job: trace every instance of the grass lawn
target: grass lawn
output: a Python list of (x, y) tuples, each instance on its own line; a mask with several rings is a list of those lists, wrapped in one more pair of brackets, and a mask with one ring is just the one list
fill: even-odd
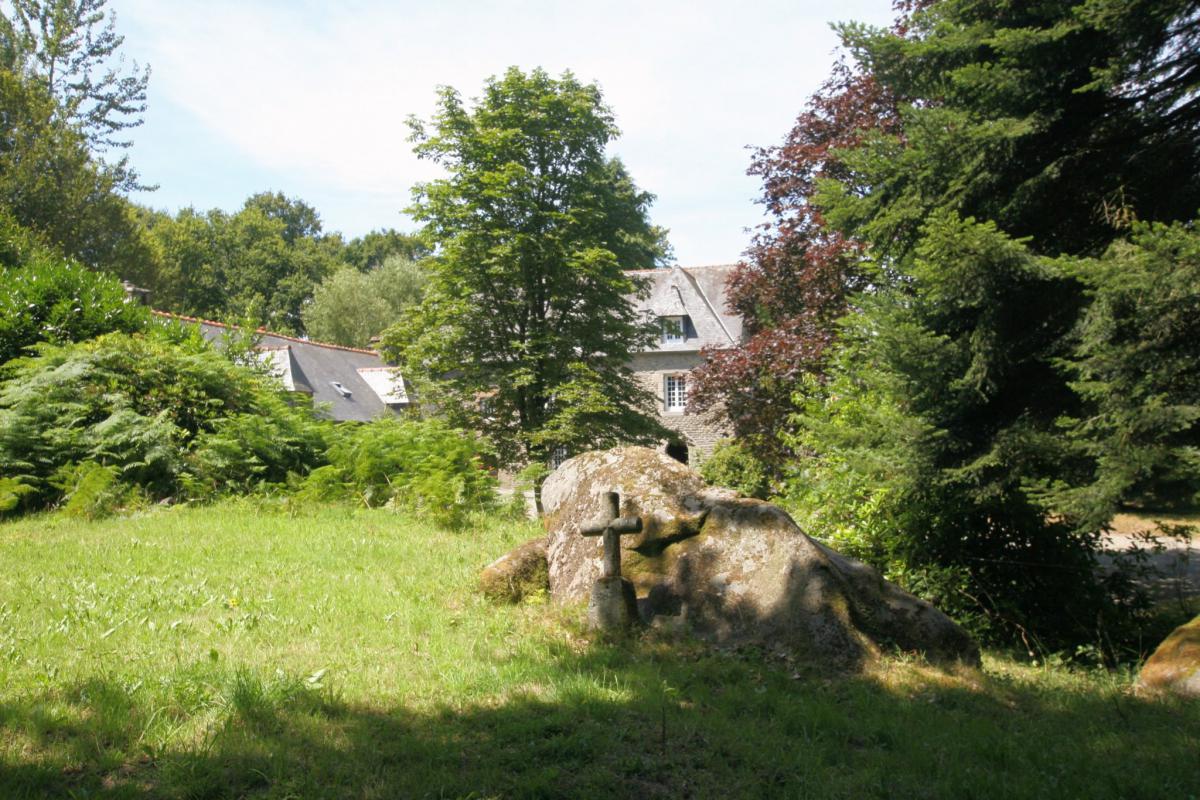
[(1200, 798), (1200, 704), (1139, 698), (1127, 676), (1029, 667), (989, 655), (982, 670), (948, 674), (899, 658), (858, 677), (830, 677), (777, 653), (721, 652), (650, 636), (621, 645), (590, 641), (581, 629), (582, 609), (540, 605), (494, 608), (472, 591), (478, 568), (534, 532), (519, 523), (446, 534), (385, 511), (328, 510), (298, 517), (247, 502), (207, 508), (179, 508), (91, 524), (44, 516), (0, 524), (0, 797), (364, 798), (463, 797)]

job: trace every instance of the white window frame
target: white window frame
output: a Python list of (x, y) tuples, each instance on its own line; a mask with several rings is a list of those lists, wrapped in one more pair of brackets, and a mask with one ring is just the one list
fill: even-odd
[(686, 373), (664, 375), (663, 390), (664, 410), (668, 412), (685, 412), (687, 403), (687, 384)]
[(687, 333), (684, 316), (661, 316), (660, 321), (661, 339), (662, 343), (674, 343), (686, 341)]
[(557, 445), (550, 450), (549, 457), (549, 469), (555, 470), (570, 457), (569, 451), (566, 445)]

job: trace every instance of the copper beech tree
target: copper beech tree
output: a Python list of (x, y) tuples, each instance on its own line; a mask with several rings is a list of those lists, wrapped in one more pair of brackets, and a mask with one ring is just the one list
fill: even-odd
[(690, 402), (701, 411), (723, 405), (739, 438), (767, 465), (778, 466), (789, 457), (789, 448), (778, 435), (795, 409), (792, 399), (804, 375), (819, 375), (833, 337), (836, 320), (846, 312), (851, 293), (864, 287), (868, 279), (859, 266), (859, 244), (828, 226), (820, 210), (810, 200), (822, 180), (848, 177), (837, 151), (854, 146), (870, 131), (896, 132), (899, 124), (894, 98), (869, 75), (843, 62), (812, 98), (781, 145), (756, 149), (749, 173), (763, 179), (761, 202), (772, 220), (760, 226), (743, 260), (729, 280), (729, 304), (745, 321), (746, 340), (739, 348), (705, 351), (706, 362), (695, 372), (695, 387)]

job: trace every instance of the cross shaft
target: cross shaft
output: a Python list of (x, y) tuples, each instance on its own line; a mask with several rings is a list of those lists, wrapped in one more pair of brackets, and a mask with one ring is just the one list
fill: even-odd
[(603, 536), (603, 578), (620, 577), (620, 535), (640, 533), (642, 529), (642, 520), (638, 517), (619, 517), (620, 498), (618, 492), (605, 492), (603, 499), (603, 510), (600, 517), (580, 527), (580, 533), (585, 536)]

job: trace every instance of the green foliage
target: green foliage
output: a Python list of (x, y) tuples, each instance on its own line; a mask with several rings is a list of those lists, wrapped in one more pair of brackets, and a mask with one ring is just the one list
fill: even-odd
[(69, 517), (93, 520), (111, 516), (118, 511), (144, 499), (137, 487), (124, 484), (120, 479), (120, 469), (114, 465), (104, 466), (92, 461), (87, 461), (77, 464), (65, 464), (57, 470), (50, 483), (62, 492), (61, 513)]
[(194, 494), (245, 489), (258, 482), (283, 482), (289, 471), (303, 471), (322, 461), (324, 439), (309, 410), (288, 405), (279, 387), (263, 376), (234, 365), (206, 345), (198, 334), (155, 328), (145, 335), (109, 334), (87, 342), (63, 345), (38, 345), (37, 355), (11, 362), (11, 378), (0, 385), (0, 473), (15, 477), (35, 488), (34, 505), (51, 505), (62, 496), (64, 486), (54, 477), (64, 465), (92, 462), (114, 470), (123, 484), (140, 486), (153, 498), (177, 497), (188, 488)]
[(83, 134), (67, 123), (55, 119), (60, 109), (44, 89), (14, 69), (0, 67), (0, 187), (0, 206), (20, 224), (36, 232), (59, 251), (89, 267), (105, 270), (144, 286), (154, 282), (158, 262), (131, 204), (118, 193), (127, 172), (98, 163)]
[(418, 261), (430, 254), (430, 250), (421, 240), (419, 236), (401, 233), (392, 229), (372, 231), (347, 243), (343, 252), (343, 258), (345, 262), (361, 272), (368, 272), (381, 266), (391, 257), (397, 257), (409, 261)]
[(437, 420), (402, 420), (383, 418), (367, 424), (339, 428), (328, 452), (329, 466), (314, 470), (297, 491), (298, 499), (322, 502), (351, 498), (366, 507), (388, 506), (427, 517), (446, 527), (460, 528), (470, 513), (490, 508), (495, 500), (495, 480), (484, 466), (484, 454), (474, 437)]
[(765, 464), (747, 448), (736, 440), (724, 440), (717, 443), (712, 453), (700, 466), (700, 472), (706, 482), (711, 485), (731, 488), (747, 496), (765, 499), (771, 494), (771, 484), (769, 471)]
[(117, 280), (88, 270), (38, 243), (35, 237), (18, 225), (7, 214), (0, 214), (0, 365), (20, 355), (26, 348), (38, 342), (64, 343), (83, 340), (112, 331), (132, 332), (144, 329), (151, 318), (145, 308), (128, 301), (121, 285)]
[[(1188, 225), (1143, 226), (1137, 220), (1186, 221), (1200, 204), (1200, 91), (1196, 0), (1120, 3), (1103, 0), (1041, 4), (941, 0), (903, 5), (907, 15), (893, 28), (841, 27), (854, 64), (844, 70), (835, 101), (858, 102), (855, 87), (889, 107), (888, 125), (867, 124), (835, 150), (835, 168), (819, 173), (810, 202), (822, 227), (810, 242), (845, 236), (871, 260), (870, 280), (851, 300), (826, 381), (795, 386), (801, 411), (792, 446), (814, 458), (796, 465), (790, 489), (810, 528), (884, 567), (888, 574), (991, 632), (1054, 648), (1095, 642), (1111, 657), (1114, 644), (1098, 641), (1135, 607), (1116, 578), (1103, 586), (1094, 562), (1101, 535), (1118, 504), (1191, 497), (1197, 489), (1196, 275), (1194, 235)], [(821, 116), (808, 116), (808, 127), (789, 138), (803, 156), (823, 141)], [(789, 185), (784, 176), (764, 171), (774, 185)]]
[(916, 244), (922, 222), (936, 209), (993, 221), (1013, 237), (1030, 237), (1030, 247), (1039, 254), (1097, 255), (1127, 231), (1130, 219), (1175, 220), (1190, 217), (1200, 205), (1200, 91), (1196, 0), (1075, 0), (1052, 3), (983, 3), (973, 0), (925, 2), (895, 29), (843, 25), (840, 32), (857, 62), (894, 101), (903, 125), (890, 134), (876, 133), (842, 155), (849, 173), (824, 183), (818, 204), (836, 227), (871, 243), (878, 253), (903, 254)]
[[(97, 149), (129, 147), (130, 141), (117, 138), (121, 131), (141, 125), (140, 115), (145, 112), (149, 67), (139, 69), (137, 63), (124, 75), (125, 63), (117, 54), (125, 38), (115, 32), (115, 16), (105, 10), (106, 0), (13, 0), (0, 18), (0, 40), (9, 63), (3, 66), (25, 73), (57, 101), (56, 121), (69, 125), (85, 135), (90, 146)], [(115, 165), (124, 189), (136, 188), (136, 179), (123, 158)]]
[(1200, 230), (1193, 224), (1136, 224), (1129, 240), (1115, 243), (1102, 258), (1079, 261), (1064, 260), (1063, 266), (1085, 284), (1090, 303), (1079, 323), (1074, 351), (1061, 362), (1084, 406), (1059, 422), (1087, 465), (1080, 476), (1064, 476), (1046, 484), (1047, 503), (1082, 527), (1102, 527), (1125, 502), (1159, 509), (1170, 504), (1191, 505), (1200, 499), (1200, 293)]
[(149, 232), (162, 256), (161, 276), (155, 286), (155, 303), (164, 310), (209, 319), (241, 318), (253, 312), (257, 323), (280, 333), (303, 333), (302, 311), (317, 285), (340, 267), (341, 238), (323, 234), (317, 212), (302, 201), (267, 192), (249, 198), (239, 212), (230, 214), (215, 209), (203, 214), (191, 208), (182, 209), (174, 218), (163, 215), (151, 218)]
[(26, 496), (36, 492), (35, 488), (16, 478), (6, 477), (0, 477), (0, 515), (6, 514), (19, 508)]
[(212, 493), (249, 493), (265, 485), (283, 485), (292, 474), (305, 474), (316, 465), (324, 462), (327, 442), (332, 435), (332, 424), (314, 419), (309, 408), (293, 406), (291, 398), (283, 398), (276, 392), (260, 386), (254, 406), (250, 411), (230, 414), (196, 436), (188, 457), (188, 494), (204, 498)]
[(653, 335), (626, 299), (643, 288), (623, 270), (654, 266), (666, 253), (663, 231), (649, 224), (646, 213), (653, 196), (638, 190), (621, 163), (603, 152), (618, 131), (596, 85), (583, 85), (568, 72), (556, 80), (540, 69), (526, 74), (515, 68), (489, 80), (474, 107), (468, 109), (454, 89), (443, 89), (433, 122), (411, 121), (417, 154), (446, 168), (449, 176), (417, 186), (412, 215), (425, 224), (423, 236), (438, 248), (427, 263), (430, 281), (421, 307), (384, 336), (385, 351), (402, 362), (427, 401), (435, 404), (457, 424), (485, 432), (505, 465), (543, 459), (554, 447), (590, 440), (650, 440), (664, 434), (648, 413), (652, 398), (635, 386), (626, 367), (631, 355)]
[[(1052, 513), (1032, 484), (1071, 473), (1077, 466), (1055, 436), (1054, 421), (1071, 398), (1065, 379), (1055, 369), (1055, 357), (1076, 316), (1073, 286), (1049, 260), (1039, 258), (989, 224), (939, 214), (926, 225), (905, 286), (863, 298), (860, 313), (848, 319), (825, 386), (809, 384), (796, 447), (816, 456), (799, 464), (792, 491), (798, 503), (811, 509), (804, 521), (811, 531), (883, 567), (889, 576), (930, 597), (961, 619), (984, 623), (993, 635), (1038, 637), (1051, 648), (1093, 636), (1096, 614), (1107, 602), (1093, 575), (1097, 530), (1073, 528)], [(1038, 319), (1042, 324), (1032, 329), (1025, 320)]]
[(306, 331), (314, 339), (348, 346), (365, 347), (389, 326), (400, 320), (406, 308), (420, 302), (424, 292), (425, 276), (420, 264), (399, 256), (389, 256), (378, 266), (365, 273), (348, 266), (343, 267), (316, 287), (311, 302), (304, 307), (302, 315)]

